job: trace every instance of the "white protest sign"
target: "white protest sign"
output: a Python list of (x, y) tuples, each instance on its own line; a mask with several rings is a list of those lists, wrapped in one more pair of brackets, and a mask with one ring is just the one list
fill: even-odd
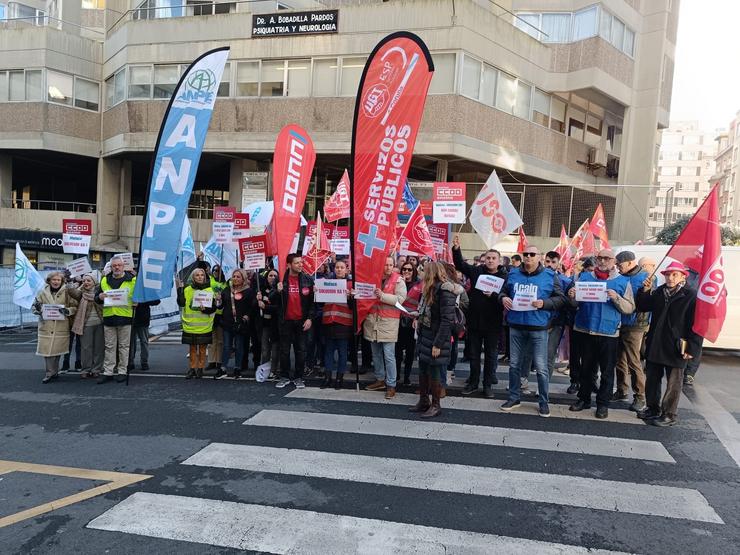
[(479, 276), (476, 282), (475, 288), (484, 292), (485, 293), (498, 293), (500, 292), (504, 282), (504, 279), (493, 275), (486, 275), (484, 274)]
[(62, 311), (64, 309), (64, 305), (58, 304), (42, 304), (42, 319), (52, 321), (61, 321), (66, 319), (66, 317)]
[(233, 242), (234, 221), (214, 221), (212, 225), (212, 230), (215, 243), (220, 245), (229, 244)]
[(576, 301), (581, 302), (607, 302), (607, 281), (595, 282), (582, 282), (578, 281), (575, 283), (576, 289)]
[(90, 235), (63, 233), (63, 252), (70, 254), (88, 254), (90, 249), (91, 239)]
[(329, 242), (331, 251), (340, 256), (346, 255), (350, 254), (350, 239), (331, 239)]
[(213, 305), (213, 292), (200, 290), (200, 291), (195, 290), (193, 296), (192, 302), (191, 304), (193, 308), (199, 307), (204, 308), (211, 308)]
[(512, 311), (530, 311), (535, 309), (532, 305), (533, 302), (537, 300), (537, 293), (538, 289), (537, 286), (530, 285), (517, 291), (516, 292), (512, 301)]
[(314, 287), (315, 297), (315, 301), (321, 303), (336, 303), (347, 304), (347, 279), (316, 279)]
[(266, 235), (260, 235), (239, 240), (239, 244), (241, 255), (243, 262), (243, 268), (246, 270), (257, 270), (266, 267)]
[(134, 267), (134, 263), (133, 254), (129, 252), (125, 253), (120, 253), (114, 256), (121, 258), (124, 263), (124, 271), (133, 271)]
[(122, 288), (120, 289), (113, 289), (105, 291), (104, 306), (112, 307), (115, 306), (126, 306), (130, 303), (128, 302), (129, 292), (129, 288)]
[(404, 313), (409, 314), (411, 313), (397, 301), (394, 306), (397, 309)]
[(72, 278), (87, 274), (93, 272), (91, 267), (87, 256), (84, 257), (74, 260), (66, 264), (66, 267), (69, 271)]
[(465, 182), (434, 182), (433, 210), (433, 223), (465, 223), (466, 208), (465, 204), (466, 186)]
[(374, 292), (376, 287), (375, 284), (358, 282), (354, 284), (355, 294), (355, 299), (376, 299)]

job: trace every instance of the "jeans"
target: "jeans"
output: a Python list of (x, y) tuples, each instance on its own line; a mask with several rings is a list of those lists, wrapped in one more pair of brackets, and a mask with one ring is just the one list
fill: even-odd
[(457, 364), (458, 356), (458, 338), (453, 336), (453, 341), (451, 347), (450, 359), (449, 363), (447, 367), (447, 371), (454, 372)]
[(136, 344), (138, 340), (140, 347), (140, 362), (142, 366), (148, 365), (149, 348), (148, 339), (148, 326), (133, 326), (131, 332), (131, 340), (129, 349), (128, 366), (134, 366), (136, 353), (137, 349)]
[(262, 330), (261, 347), (261, 354), (260, 359), (262, 364), (263, 364), (269, 361), (271, 364), (271, 370), (275, 375), (279, 375), (279, 348), (280, 344), (278, 338), (273, 336), (273, 331), (269, 323), (267, 321), (263, 326)]
[(375, 379), (379, 381), (385, 381), (387, 387), (396, 388), (396, 372), (395, 349), (395, 343), (391, 342), (370, 342), (372, 353)]
[(600, 384), (596, 398), (597, 407), (608, 407), (613, 393), (618, 342), (618, 337), (611, 337), (581, 333), (581, 342), (582, 367), (580, 373), (580, 386), (578, 396), (586, 405), (590, 405), (592, 392), (596, 382), (597, 373), (601, 372)]
[(477, 388), (479, 383), (481, 370), (481, 353), (484, 352), (483, 377), (483, 388), (491, 387), (498, 363), (498, 345), (500, 334), (500, 329), (494, 329), (492, 330), (469, 330), (467, 336), (466, 342), (470, 342), (470, 372), (469, 383)]
[(221, 366), (224, 368), (228, 367), (228, 363), (231, 356), (232, 345), (235, 351), (235, 363), (234, 368), (241, 369), (242, 362), (244, 354), (245, 339), (243, 335), (234, 333), (233, 329), (224, 327), (223, 330), (223, 343), (221, 361)]
[(525, 353), (531, 352), (533, 365), (536, 369), (538, 385), (539, 405), (546, 406), (548, 402), (549, 377), (547, 373), (547, 358), (548, 330), (524, 330), (511, 327), (509, 332), (510, 338), (509, 392), (509, 401), (519, 401), (521, 396), (520, 376)]
[[(280, 356), (281, 378), (292, 380), (302, 378), (305, 367), (305, 340), (306, 332), (303, 331), (304, 320), (286, 320), (280, 327)], [(294, 371), (291, 373), (290, 353), (291, 345), (293, 349), (295, 361)]]
[[(346, 372), (349, 346), (349, 339), (325, 338), (325, 343), (324, 364), (327, 375), (331, 378), (332, 372), (336, 371), (337, 376), (342, 375)], [(334, 352), (337, 352), (338, 359), (335, 364)]]
[(554, 371), (555, 361), (557, 357), (559, 345), (563, 335), (563, 326), (556, 325), (548, 330), (547, 361), (548, 376), (551, 378)]

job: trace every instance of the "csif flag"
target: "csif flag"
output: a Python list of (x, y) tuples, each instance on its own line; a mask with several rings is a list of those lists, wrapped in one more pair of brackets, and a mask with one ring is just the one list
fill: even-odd
[(310, 183), (316, 156), (313, 143), (307, 132), (298, 125), (292, 124), (281, 129), (276, 142), (273, 167), (273, 185), (274, 211), (270, 227), (272, 243), (275, 248), (280, 267), (286, 264), (287, 255), (291, 253), (293, 242), (301, 220), (301, 215)]
[[(398, 211), (411, 160), (429, 86), (434, 70), (432, 58), (426, 46), (418, 36), (408, 32), (396, 32), (382, 39), (371, 53), (363, 71), (356, 99), (352, 140), (351, 217), (352, 259), (354, 263), (354, 277), (356, 285), (365, 289), (380, 287), (385, 259), (391, 250)], [(376, 301), (357, 298), (357, 323), (359, 327)]]
[(509, 199), (495, 171), (493, 171), (477, 196), (471, 208), (470, 220), (471, 224), (488, 248), (492, 248), (501, 238), (523, 224), (521, 218)]
[(45, 287), (45, 281), (36, 269), (32, 265), (23, 252), (19, 244), (16, 244), (14, 279), (13, 302), (16, 305), (28, 309), (30, 309), (34, 302), (37, 294)]
[(523, 226), (520, 226), (518, 234), (519, 238), (517, 248), (517, 253), (523, 253), (524, 251), (529, 245), (527, 238), (523, 230)]
[(611, 248), (609, 243), (605, 217), (603, 207), (601, 203), (599, 203), (591, 220), (590, 225), (590, 231), (594, 238), (599, 238), (599, 246), (598, 250)]
[(405, 181), (404, 187), (402, 195), (403, 201), (406, 207), (409, 212), (413, 211), (419, 203), (419, 202), (415, 197), (409, 185), (408, 181)]
[(143, 219), (138, 277), (133, 294), (133, 302), (146, 302), (170, 297), (183, 224), (222, 75), (229, 51), (228, 46), (207, 52), (195, 60), (180, 78), (166, 110), (156, 143), (149, 183), (146, 212)]
[[(424, 255), (434, 259), (436, 258), (432, 240), (420, 202), (418, 203), (400, 237), (401, 244), (404, 244), (405, 250), (400, 254), (415, 254)], [(403, 242), (404, 238), (408, 243), (407, 245)]]
[(335, 191), (330, 198), (324, 205), (324, 211), (327, 222), (334, 222), (341, 219), (350, 217), (349, 179), (347, 170), (345, 170)]

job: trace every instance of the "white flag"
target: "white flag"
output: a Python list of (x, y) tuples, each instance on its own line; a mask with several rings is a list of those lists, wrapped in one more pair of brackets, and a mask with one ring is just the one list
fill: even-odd
[(471, 224), (488, 248), (492, 248), (500, 239), (522, 225), (522, 220), (506, 194), (494, 170), (473, 203), (470, 219)]
[(188, 217), (185, 216), (181, 233), (180, 248), (179, 254), (181, 266), (186, 267), (192, 264), (196, 261), (196, 256), (194, 242), (192, 236), (192, 232)]
[(30, 309), (34, 301), (37, 294), (44, 288), (45, 282), (42, 277), (29, 261), (21, 249), (18, 243), (16, 243), (15, 271), (14, 284), (13, 303), (26, 309)]
[(216, 243), (213, 235), (202, 250), (204, 258), (211, 266), (220, 265), (226, 279), (230, 279), (234, 270), (238, 268), (237, 255), (237, 249), (232, 245), (221, 245)]

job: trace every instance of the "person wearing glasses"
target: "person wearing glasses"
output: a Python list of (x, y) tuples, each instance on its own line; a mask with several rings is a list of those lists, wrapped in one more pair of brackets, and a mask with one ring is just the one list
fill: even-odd
[[(593, 272), (581, 272), (575, 286), (568, 291), (569, 302), (577, 308), (573, 329), (580, 334), (579, 337), (582, 366), (580, 371), (578, 399), (568, 410), (576, 412), (591, 408), (591, 396), (596, 383), (597, 373), (601, 372), (600, 384), (596, 397), (596, 418), (603, 419), (608, 418), (608, 409), (613, 391), (618, 346), (622, 315), (628, 315), (635, 311), (635, 303), (632, 285), (629, 278), (619, 274), (616, 268), (616, 259), (612, 249), (602, 249), (598, 254)], [(606, 282), (606, 300), (576, 301), (576, 292), (580, 283), (593, 283)]]
[(404, 375), (403, 385), (410, 385), (410, 376), (415, 354), (416, 342), (414, 335), (413, 322), (418, 315), (418, 310), (422, 289), (422, 282), (417, 279), (417, 269), (410, 262), (405, 262), (400, 269), (400, 273), (406, 288), (406, 298), (402, 305), (407, 310), (408, 314), (401, 313), (400, 320), (398, 338), (395, 349), (397, 375), (400, 376), (401, 366), (403, 362)]
[(539, 416), (549, 417), (549, 380), (547, 361), (548, 332), (558, 311), (564, 306), (565, 302), (560, 279), (554, 271), (544, 267), (540, 261), (540, 254), (536, 246), (527, 246), (522, 254), (522, 265), (509, 273), (501, 292), (501, 303), (508, 312), (506, 317), (510, 328), (509, 398), (500, 408), (505, 411), (510, 411), (520, 406), (521, 388), (521, 374), (525, 360), (525, 353), (531, 352), (532, 362), (537, 372)]

